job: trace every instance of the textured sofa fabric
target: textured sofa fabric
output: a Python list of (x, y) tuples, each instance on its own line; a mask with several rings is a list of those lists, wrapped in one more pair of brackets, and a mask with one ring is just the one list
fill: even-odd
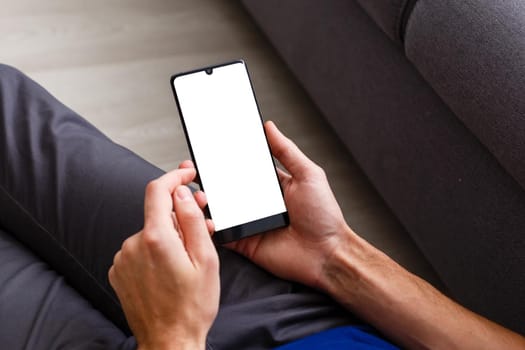
[[(457, 246), (458, 262), (466, 267), (460, 270), (469, 273), (457, 274), (449, 273), (447, 277), (457, 285), (456, 293), (469, 301), (473, 307), (485, 310), (488, 314), (501, 319), (509, 317), (522, 332), (525, 328), (525, 304), (522, 300), (525, 295), (525, 232), (523, 202), (523, 190), (525, 183), (525, 2), (518, 0), (503, 1), (483, 0), (419, 0), (411, 16), (405, 37), (406, 54), (436, 92), (455, 113), (457, 117), (472, 133), (515, 181), (503, 181), (501, 176), (493, 183), (492, 196), (478, 195), (470, 198), (485, 201), (484, 210), (473, 210), (464, 218), (474, 223), (468, 225), (473, 229), (453, 232), (467, 235), (469, 240), (477, 241), (479, 235), (490, 234), (494, 237), (490, 245), (477, 246), (475, 250)], [(486, 267), (471, 265), (478, 255), (486, 255)], [(439, 261), (439, 269), (454, 271), (450, 261)], [(471, 176), (471, 180), (477, 181), (490, 175), (481, 171)], [(515, 190), (509, 191), (500, 191), (504, 184)]]
[(490, 0), (444, 0), (438, 1), (420, 0), (415, 8), (406, 31), (406, 52), (408, 57), (431, 85), (458, 117), (476, 136), (498, 160), (509, 173), (525, 188), (525, 3), (521, 0), (496, 1)]
[[(521, 301), (525, 292), (525, 192), (519, 182), (519, 152), (511, 151), (523, 141), (523, 104), (511, 102), (518, 97), (514, 91), (524, 90), (523, 74), (511, 83), (503, 81), (519, 74), (523, 59), (522, 38), (510, 35), (524, 28), (519, 24), (499, 26), (502, 38), (486, 37), (482, 29), (486, 22), (496, 24), (515, 20), (517, 15), (507, 16), (501, 6), (487, 1), (448, 0), (441, 2), (422, 0), (403, 10), (404, 3), (400, 1), (299, 0), (267, 1), (244, 0), (243, 3), (356, 159), (385, 200), (409, 232), (455, 298), (468, 307), (521, 333), (525, 333), (525, 304)], [(396, 36), (399, 21), (395, 18), (400, 10), (409, 11), (406, 23), (407, 32)], [(524, 6), (507, 1), (508, 12), (519, 10)], [(499, 57), (505, 57), (506, 67), (498, 67)], [(476, 38), (477, 45), (465, 42)], [(485, 67), (480, 61), (494, 63)], [(502, 150), (506, 158), (497, 152)]]
[(407, 22), (411, 15), (412, 10), (417, 1), (418, 0), (357, 0), (357, 1), (383, 31), (394, 41), (402, 42)]

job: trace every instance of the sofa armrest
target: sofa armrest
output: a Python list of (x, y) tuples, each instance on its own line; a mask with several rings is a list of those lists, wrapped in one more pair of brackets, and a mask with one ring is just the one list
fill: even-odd
[(416, 5), (409, 20), (405, 37), (405, 47), (407, 56), (437, 93), (461, 120), (488, 149), (523, 188), (525, 187), (525, 2), (517, 0), (509, 1), (477, 0), (419, 0)]
[(403, 39), (403, 36), (408, 19), (414, 6), (418, 0), (392, 0), (388, 1), (382, 0), (356, 0), (360, 5), (383, 31), (393, 40), (400, 43)]

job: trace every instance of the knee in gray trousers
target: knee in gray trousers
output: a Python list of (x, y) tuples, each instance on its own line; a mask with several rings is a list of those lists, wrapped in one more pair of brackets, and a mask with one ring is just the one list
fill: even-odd
[[(1, 65), (0, 70), (0, 226), (4, 231), (0, 237), (0, 324), (12, 323), (12, 327), (0, 328), (0, 343), (13, 339), (11, 349), (23, 348), (40, 349), (58, 348), (65, 344), (67, 348), (134, 348), (134, 340), (125, 336), (130, 334), (123, 313), (107, 279), (107, 271), (116, 252), (126, 238), (141, 229), (143, 222), (143, 196), (146, 183), (162, 174), (160, 170), (125, 148), (114, 143), (93, 126), (58, 101), (40, 86), (15, 69)], [(320, 331), (358, 321), (329, 298), (307, 287), (279, 279), (232, 252), (218, 246), (221, 263), (221, 308), (208, 337), (208, 349), (268, 349)]]

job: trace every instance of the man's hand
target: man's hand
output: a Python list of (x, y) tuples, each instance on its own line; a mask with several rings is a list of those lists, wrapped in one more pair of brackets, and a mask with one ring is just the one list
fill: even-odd
[(217, 253), (209, 235), (209, 230), (201, 209), (206, 203), (203, 193), (199, 191), (194, 197), (185, 185), (191, 182), (196, 176), (196, 170), (189, 164), (183, 164), (180, 169), (171, 172), (150, 183), (146, 188), (145, 203), (145, 222), (143, 230), (127, 239), (115, 256), (113, 265), (109, 271), (109, 279), (120, 300), (130, 326), (137, 340), (140, 349), (204, 349), (206, 336), (218, 311), (219, 295), (219, 265)]
[(290, 218), (290, 226), (266, 234), (254, 236), (226, 245), (230, 248), (244, 255), (259, 265), (278, 276), (285, 279), (297, 281), (315, 287), (319, 287), (324, 262), (328, 259), (338, 244), (340, 233), (349, 230), (338, 204), (331, 190), (323, 170), (304, 155), (293, 142), (284, 136), (272, 122), (266, 122), (265, 128), (272, 152), (288, 172), (278, 170)]
[(406, 348), (453, 349), (525, 349), (525, 338), (461, 307), (416, 276), (411, 274), (356, 234), (347, 226), (322, 170), (305, 156), (294, 144), (280, 133), (272, 122), (265, 125), (272, 152), (290, 174), (279, 171), (291, 222), (289, 227), (228, 244), (233, 249), (280, 277), (300, 282), (323, 290), (344, 306), (361, 317)]

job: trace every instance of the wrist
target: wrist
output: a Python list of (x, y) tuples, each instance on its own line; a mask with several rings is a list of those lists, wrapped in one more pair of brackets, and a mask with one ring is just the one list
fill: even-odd
[(168, 339), (165, 337), (159, 337), (150, 341), (146, 342), (139, 342), (137, 350), (202, 350), (206, 348), (206, 337), (197, 337), (173, 336)]
[(348, 229), (330, 260), (325, 264), (324, 271), (323, 289), (342, 305), (395, 340), (399, 340), (404, 344), (416, 348), (422, 344), (418, 339), (405, 338), (403, 335), (406, 330), (414, 330), (415, 324), (422, 326), (421, 319), (417, 320), (417, 312), (424, 308), (419, 302), (428, 299), (422, 293), (425, 289), (419, 280), (383, 253), (353, 232)]
[(338, 296), (340, 293), (342, 284), (346, 284), (348, 282), (343, 280), (354, 279), (355, 272), (354, 269), (354, 265), (349, 259), (353, 254), (351, 252), (355, 246), (355, 238), (352, 230), (347, 225), (342, 232), (338, 235), (338, 241), (336, 247), (329, 257), (324, 262), (319, 280), (320, 289), (326, 292), (334, 298), (334, 299), (339, 300)]
[(399, 266), (383, 253), (360, 237), (351, 229), (351, 228), (347, 227), (341, 234), (337, 247), (323, 266), (322, 278), (320, 280), (321, 289), (326, 292), (346, 307), (358, 312), (359, 305), (361, 305), (372, 295), (378, 296), (389, 287), (387, 284), (391, 276), (399, 273)]

